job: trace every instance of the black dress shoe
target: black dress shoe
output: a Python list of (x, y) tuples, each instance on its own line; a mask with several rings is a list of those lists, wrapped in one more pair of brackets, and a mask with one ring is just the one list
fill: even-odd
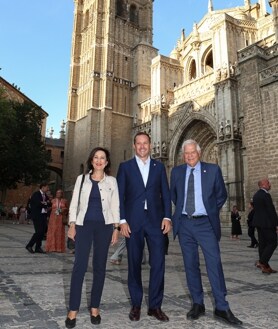
[(199, 318), (200, 316), (205, 314), (205, 306), (200, 304), (194, 303), (191, 309), (187, 314), (187, 318), (190, 319), (191, 319), (195, 320)]
[(132, 321), (139, 321), (140, 319), (141, 308), (139, 307), (133, 306), (130, 311), (129, 315), (129, 319)]
[(74, 328), (76, 325), (76, 318), (72, 319), (71, 320), (68, 316), (65, 321), (65, 324), (66, 328)]
[(153, 316), (158, 320), (164, 322), (168, 322), (169, 320), (168, 316), (159, 308), (155, 309), (150, 309), (148, 310), (148, 314), (149, 316)]
[(40, 253), (45, 254), (46, 252), (41, 248), (37, 248), (39, 249), (35, 249), (35, 253)]
[(234, 315), (231, 311), (230, 309), (223, 311), (215, 309), (214, 315), (222, 320), (223, 320), (228, 323), (234, 325), (242, 325), (242, 321), (241, 321), (237, 318)]
[(34, 253), (34, 249), (33, 251), (32, 247), (28, 246), (24, 247), (26, 248), (26, 250), (32, 254)]
[(91, 322), (93, 325), (97, 325), (101, 323), (101, 317), (99, 314), (96, 316), (91, 315)]

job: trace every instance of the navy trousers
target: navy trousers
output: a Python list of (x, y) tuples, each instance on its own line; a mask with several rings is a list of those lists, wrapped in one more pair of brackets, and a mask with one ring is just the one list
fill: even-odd
[(149, 254), (150, 275), (149, 282), (149, 290), (148, 292), (149, 296), (148, 307), (152, 309), (160, 308), (162, 303), (164, 291), (165, 254), (165, 238), (160, 227), (154, 227), (150, 222), (146, 211), (146, 216), (142, 221), (143, 223), (141, 228), (137, 231), (132, 231), (130, 238), (126, 239), (127, 252), (128, 258), (128, 285), (132, 306), (142, 307), (141, 306), (143, 295), (143, 289), (141, 271), (141, 265), (143, 254), (145, 239), (147, 243)]
[(27, 247), (33, 247), (35, 243), (35, 250), (36, 250), (40, 249), (42, 245), (42, 241), (47, 228), (47, 213), (42, 213), (39, 217), (35, 218), (33, 218), (33, 223), (35, 232), (27, 245)]
[(99, 307), (104, 284), (105, 279), (108, 251), (111, 241), (113, 229), (113, 225), (105, 225), (104, 221), (84, 221), (84, 226), (76, 225), (75, 250), (75, 259), (72, 274), (71, 281), (70, 294), (69, 309), (73, 311), (78, 311), (80, 306), (81, 301), (82, 287), (85, 274), (87, 270), (90, 253), (93, 244), (93, 255), (92, 259), (93, 275), (91, 294), (90, 308), (97, 308)]
[(227, 293), (220, 254), (219, 244), (213, 230), (208, 217), (206, 217), (195, 219), (189, 219), (182, 215), (182, 217), (179, 228), (178, 236), (183, 256), (188, 288), (194, 303), (204, 304), (204, 294), (202, 285), (199, 258), (199, 252), (198, 247), (200, 246), (204, 256), (207, 272), (215, 302), (215, 307), (219, 310), (225, 310), (229, 309), (229, 305), (225, 298)]

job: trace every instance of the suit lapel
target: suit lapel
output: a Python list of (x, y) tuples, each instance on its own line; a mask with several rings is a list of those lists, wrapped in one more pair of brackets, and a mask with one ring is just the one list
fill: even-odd
[(179, 178), (178, 184), (179, 188), (178, 189), (178, 194), (179, 192), (181, 196), (182, 194), (184, 199), (185, 185), (185, 179), (186, 175), (187, 165), (185, 164), (186, 165), (182, 165), (179, 176), (178, 178)]
[(134, 173), (135, 176), (137, 176), (137, 179), (136, 177), (133, 179), (138, 180), (138, 182), (141, 182), (144, 187), (144, 183), (143, 178), (142, 176), (139, 168), (135, 157), (134, 156), (132, 163), (131, 161), (132, 171), (130, 172)]
[(202, 165), (200, 166), (201, 172), (201, 184), (203, 200), (205, 200), (204, 195), (207, 195), (206, 189), (208, 185), (204, 183), (208, 183), (209, 175), (207, 171), (207, 169), (206, 165), (202, 162), (200, 163)]
[(154, 160), (152, 159), (150, 159), (149, 175), (148, 176), (146, 187), (149, 187), (151, 185), (154, 178), (156, 174), (156, 164)]

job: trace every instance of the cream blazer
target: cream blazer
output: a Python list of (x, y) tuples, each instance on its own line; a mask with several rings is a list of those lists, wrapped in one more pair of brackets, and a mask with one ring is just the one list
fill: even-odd
[[(103, 214), (105, 220), (105, 224), (119, 223), (120, 218), (119, 207), (119, 195), (117, 182), (115, 177), (104, 175), (104, 178), (98, 183), (101, 197), (102, 208)], [(85, 177), (80, 196), (80, 202), (78, 206), (78, 201), (79, 193), (82, 177), (82, 175), (79, 175), (76, 180), (70, 205), (69, 212), (69, 223), (73, 222), (79, 225), (83, 225), (84, 220), (86, 212), (87, 212), (89, 196), (90, 196), (92, 185), (90, 178), (91, 173), (85, 174)]]

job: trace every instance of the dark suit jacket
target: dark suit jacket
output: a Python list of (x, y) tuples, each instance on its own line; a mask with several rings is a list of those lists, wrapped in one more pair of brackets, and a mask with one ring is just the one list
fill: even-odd
[(253, 197), (254, 211), (254, 215), (252, 225), (256, 227), (265, 228), (275, 228), (278, 224), (278, 219), (276, 211), (272, 201), (271, 195), (264, 190), (260, 189), (255, 193)]
[(30, 203), (31, 217), (33, 220), (40, 217), (42, 213), (42, 210), (43, 208), (47, 210), (49, 203), (49, 200), (47, 196), (45, 196), (45, 202), (46, 200), (48, 204), (47, 205), (43, 205), (42, 203), (43, 199), (41, 192), (39, 191), (41, 190), (34, 192), (32, 196), (31, 197)]
[(120, 201), (120, 218), (126, 220), (132, 230), (138, 230), (142, 225), (142, 219), (145, 215), (144, 209), (145, 201), (147, 199), (148, 217), (154, 226), (160, 226), (163, 218), (171, 218), (171, 201), (169, 187), (166, 173), (164, 165), (161, 162), (151, 159), (148, 180), (146, 186), (144, 184), (143, 179), (136, 161), (135, 156), (134, 158), (120, 164), (117, 177)]
[[(221, 231), (219, 213), (227, 198), (227, 193), (224, 182), (220, 167), (218, 165), (201, 162), (201, 173), (202, 195), (204, 205), (213, 229), (218, 240), (220, 240), (221, 235)], [(173, 221), (173, 232), (175, 237), (178, 232), (179, 225), (185, 200), (184, 192), (185, 190), (185, 181), (187, 165), (183, 164), (172, 169), (170, 187), (172, 200), (175, 206), (175, 210), (172, 221)]]

